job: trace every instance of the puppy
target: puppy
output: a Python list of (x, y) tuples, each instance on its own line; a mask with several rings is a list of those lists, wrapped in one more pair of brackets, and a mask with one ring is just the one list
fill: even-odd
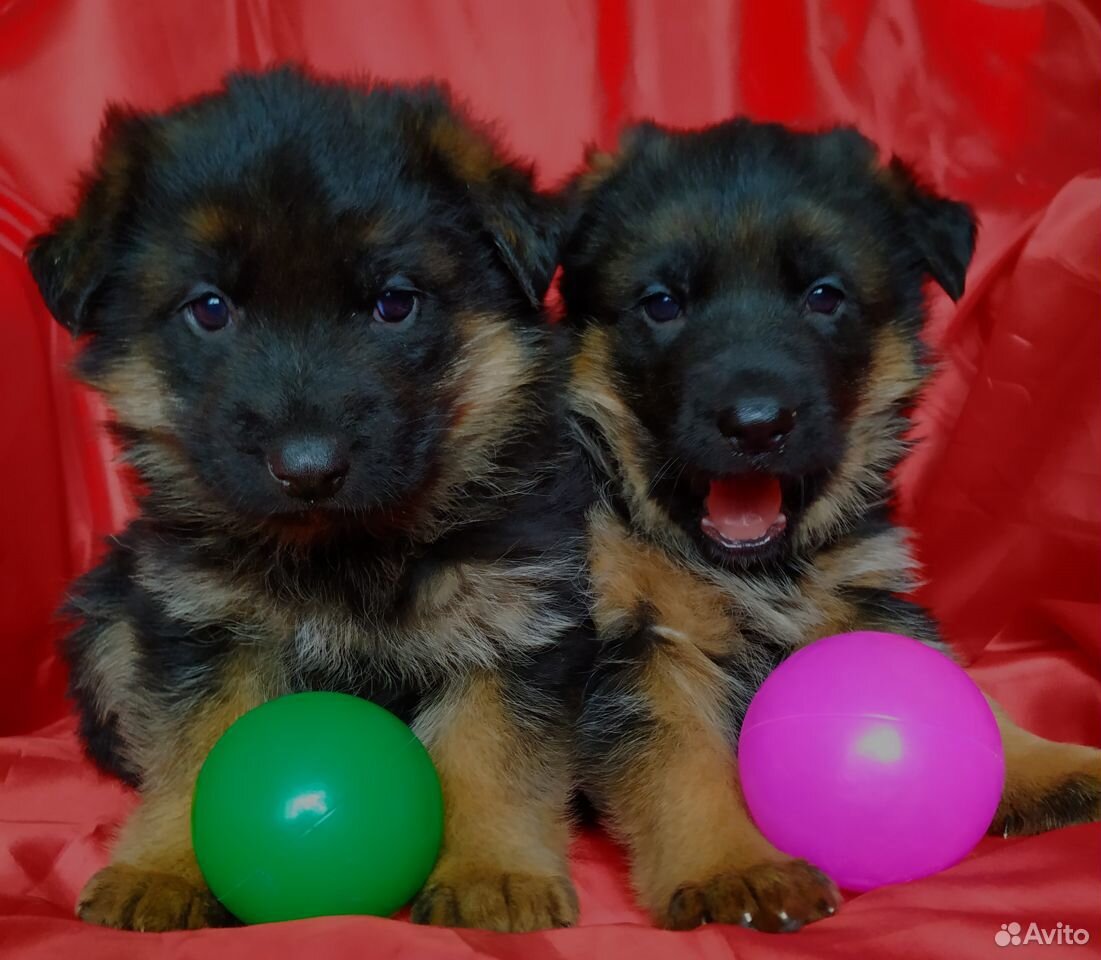
[(334, 690), (369, 698), (408, 721), (434, 757), (446, 800), (445, 842), (440, 860), (412, 912), (418, 922), (524, 930), (570, 924), (578, 912), (566, 865), (572, 665), (584, 656), (583, 609), (574, 583), (581, 561), (586, 489), (561, 427), (563, 386), (540, 304), (556, 262), (556, 218), (549, 200), (433, 87), (353, 89), (285, 70), (231, 77), (223, 90), (158, 116), (111, 111), (78, 211), (33, 243), (28, 262), (52, 314), (85, 342), (75, 369), (114, 409), (113, 430), (144, 487), (139, 515), (74, 591), (70, 612), (79, 622), (66, 644), (83, 737), (93, 760), (139, 790), (142, 802), (121, 831), (110, 865), (92, 877), (79, 899), (78, 914), (93, 923), (138, 930), (194, 928), (227, 920), (202, 880), (190, 845), (189, 806), (196, 773), (212, 743), (245, 710), (288, 691)]
[[(630, 848), (636, 891), (659, 923), (679, 930), (714, 920), (785, 932), (834, 913), (840, 902), (832, 882), (815, 868), (775, 851), (755, 830), (741, 803), (730, 754), (744, 711), (760, 682), (786, 655), (818, 637), (853, 630), (892, 630), (941, 647), (936, 627), (926, 612), (901, 596), (914, 586), (915, 562), (888, 509), (890, 472), (905, 452), (906, 411), (924, 380), (922, 283), (929, 277), (958, 299), (972, 253), (975, 225), (969, 208), (930, 193), (897, 161), (881, 167), (872, 144), (850, 129), (810, 135), (740, 120), (685, 134), (643, 124), (629, 132), (617, 156), (597, 156), (572, 187), (579, 217), (563, 253), (563, 296), (578, 339), (572, 386), (578, 431), (608, 484), (590, 519), (590, 563), (601, 652), (588, 688), (580, 727), (585, 785)], [(1018, 729), (996, 707), (1009, 767), (1003, 802), (991, 829), (998, 833), (1028, 833), (1099, 818), (1101, 811), (1101, 751), (1047, 742)]]

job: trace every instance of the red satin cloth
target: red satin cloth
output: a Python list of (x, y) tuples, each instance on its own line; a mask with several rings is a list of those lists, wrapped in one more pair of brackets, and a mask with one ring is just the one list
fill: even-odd
[(25, 239), (72, 200), (74, 174), (88, 162), (102, 107), (113, 98), (155, 109), (214, 85), (227, 68), (294, 58), (333, 73), (368, 72), (388, 79), (442, 76), (481, 114), (495, 119), (515, 152), (537, 159), (543, 183), (555, 182), (579, 162), (585, 141), (610, 146), (625, 119), (638, 115), (694, 126), (739, 112), (811, 127), (847, 121), (915, 163), (934, 185), (975, 205), (984, 223), (966, 297), (957, 310), (936, 294), (929, 338), (942, 352), (943, 371), (917, 413), (923, 444), (900, 473), (900, 510), (915, 530), (929, 580), (923, 593), (981, 682), (1024, 725), (1051, 737), (1097, 743), (1101, 734), (1101, 376), (1101, 33), (1096, 10), (1077, 0), (849, 0), (650, 0), (527, 4), (511, 0), (236, 0), (8, 0), (0, 3), (0, 411), (0, 954), (22, 958), (285, 957), (488, 957), (527, 960), (629, 956), (636, 960), (731, 957), (987, 957), (1002, 923), (1068, 924), (1090, 930), (1091, 947), (1014, 947), (1012, 956), (1096, 955), (1101, 938), (1101, 828), (1092, 825), (1025, 840), (986, 840), (964, 863), (932, 879), (852, 897), (837, 917), (789, 937), (712, 926), (688, 935), (652, 930), (630, 904), (621, 855), (598, 833), (579, 838), (572, 863), (582, 902), (582, 928), (516, 937), (415, 927), (397, 919), (335, 918), (238, 930), (142, 936), (92, 928), (71, 917), (76, 892), (105, 858), (109, 836), (133, 800), (81, 759), (63, 698), (64, 677), (51, 616), (69, 579), (90, 564), (100, 538), (123, 522), (129, 504), (97, 426), (99, 405), (65, 379), (68, 336), (50, 321), (20, 258)]

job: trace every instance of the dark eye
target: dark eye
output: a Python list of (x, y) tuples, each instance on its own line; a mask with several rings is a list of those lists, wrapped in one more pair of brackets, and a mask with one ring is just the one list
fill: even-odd
[(805, 298), (805, 305), (810, 311), (821, 314), (832, 315), (838, 310), (845, 299), (845, 294), (840, 288), (831, 283), (818, 283), (811, 288)]
[(226, 327), (232, 318), (232, 309), (228, 301), (221, 295), (209, 293), (203, 295), (189, 303), (186, 308), (187, 315), (193, 325), (202, 331), (211, 333), (220, 331)]
[(387, 323), (398, 323), (410, 317), (416, 309), (418, 301), (418, 295), (412, 291), (397, 289), (385, 290), (377, 299), (373, 315), (376, 320)]
[(642, 302), (642, 306), (648, 317), (656, 323), (665, 323), (676, 319), (681, 314), (681, 305), (671, 294), (659, 292), (646, 297)]

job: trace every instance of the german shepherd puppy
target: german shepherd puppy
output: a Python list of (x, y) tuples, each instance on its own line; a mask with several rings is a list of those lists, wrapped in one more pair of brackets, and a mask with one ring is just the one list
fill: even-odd
[(29, 265), (54, 316), (85, 341), (76, 372), (105, 396), (115, 413), (114, 432), (144, 486), (139, 515), (75, 589), (70, 611), (80, 621), (66, 645), (85, 744), (98, 764), (139, 789), (142, 802), (122, 830), (111, 864), (92, 878), (79, 898), (78, 915), (94, 923), (143, 931), (199, 927), (227, 920), (200, 877), (190, 843), (189, 808), (195, 775), (213, 741), (244, 711), (284, 692), (333, 689), (369, 698), (408, 721), (434, 757), (446, 800), (445, 844), (439, 863), (412, 910), (417, 921), (522, 931), (571, 923), (578, 912), (566, 865), (572, 663), (584, 654), (584, 605), (575, 583), (581, 564), (587, 488), (559, 424), (564, 393), (541, 303), (556, 262), (554, 204), (434, 87), (356, 89), (285, 70), (231, 77), (222, 91), (158, 116), (111, 111), (78, 211), (32, 244)]
[[(591, 568), (601, 649), (583, 708), (581, 735), (585, 786), (630, 848), (637, 894), (659, 923), (679, 930), (714, 920), (785, 932), (834, 913), (840, 902), (832, 882), (815, 868), (777, 852), (757, 833), (742, 805), (730, 754), (744, 711), (761, 680), (789, 653), (818, 637), (859, 629), (895, 631), (940, 646), (936, 625), (904, 595), (914, 584), (915, 562), (888, 509), (890, 473), (905, 451), (906, 413), (927, 372), (919, 337), (924, 315), (922, 283), (930, 277), (954, 298), (961, 297), (976, 230), (970, 209), (923, 189), (899, 161), (880, 166), (874, 146), (850, 128), (814, 135), (738, 120), (682, 134), (643, 124), (628, 132), (617, 155), (596, 156), (573, 186), (579, 217), (563, 253), (562, 294), (579, 339), (572, 385), (578, 430), (608, 483), (590, 518)], [(1044, 741), (1016, 727), (996, 709), (1007, 755), (1008, 783), (992, 831), (1023, 834), (1098, 818), (1101, 813), (1101, 751)]]

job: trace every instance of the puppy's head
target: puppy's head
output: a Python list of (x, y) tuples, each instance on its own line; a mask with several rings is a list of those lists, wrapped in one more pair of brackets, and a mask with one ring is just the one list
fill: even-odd
[(961, 296), (975, 234), (969, 209), (924, 190), (898, 161), (881, 167), (871, 144), (851, 129), (804, 135), (777, 126), (735, 121), (697, 132), (675, 133), (645, 124), (628, 132), (618, 155), (597, 157), (571, 187), (578, 217), (563, 257), (563, 293), (572, 322), (582, 327), (575, 379), (582, 411), (601, 425), (637, 513), (688, 538), (718, 562), (752, 564), (818, 544), (884, 493), (883, 477), (901, 450), (901, 411), (919, 385), (923, 282), (931, 276), (954, 298)]
[(224, 90), (159, 116), (109, 111), (97, 160), (75, 216), (58, 221), (28, 252), (32, 272), (55, 318), (86, 340), (77, 371), (106, 395), (117, 416), (117, 429), (155, 498), (208, 521), (315, 530), (346, 522), (406, 523), (427, 502), (447, 501), (447, 491), (488, 469), (489, 453), (508, 437), (512, 414), (535, 375), (540, 304), (556, 261), (552, 211), (532, 188), (530, 173), (506, 161), (483, 132), (461, 118), (438, 88), (356, 90), (287, 70), (230, 77)]

